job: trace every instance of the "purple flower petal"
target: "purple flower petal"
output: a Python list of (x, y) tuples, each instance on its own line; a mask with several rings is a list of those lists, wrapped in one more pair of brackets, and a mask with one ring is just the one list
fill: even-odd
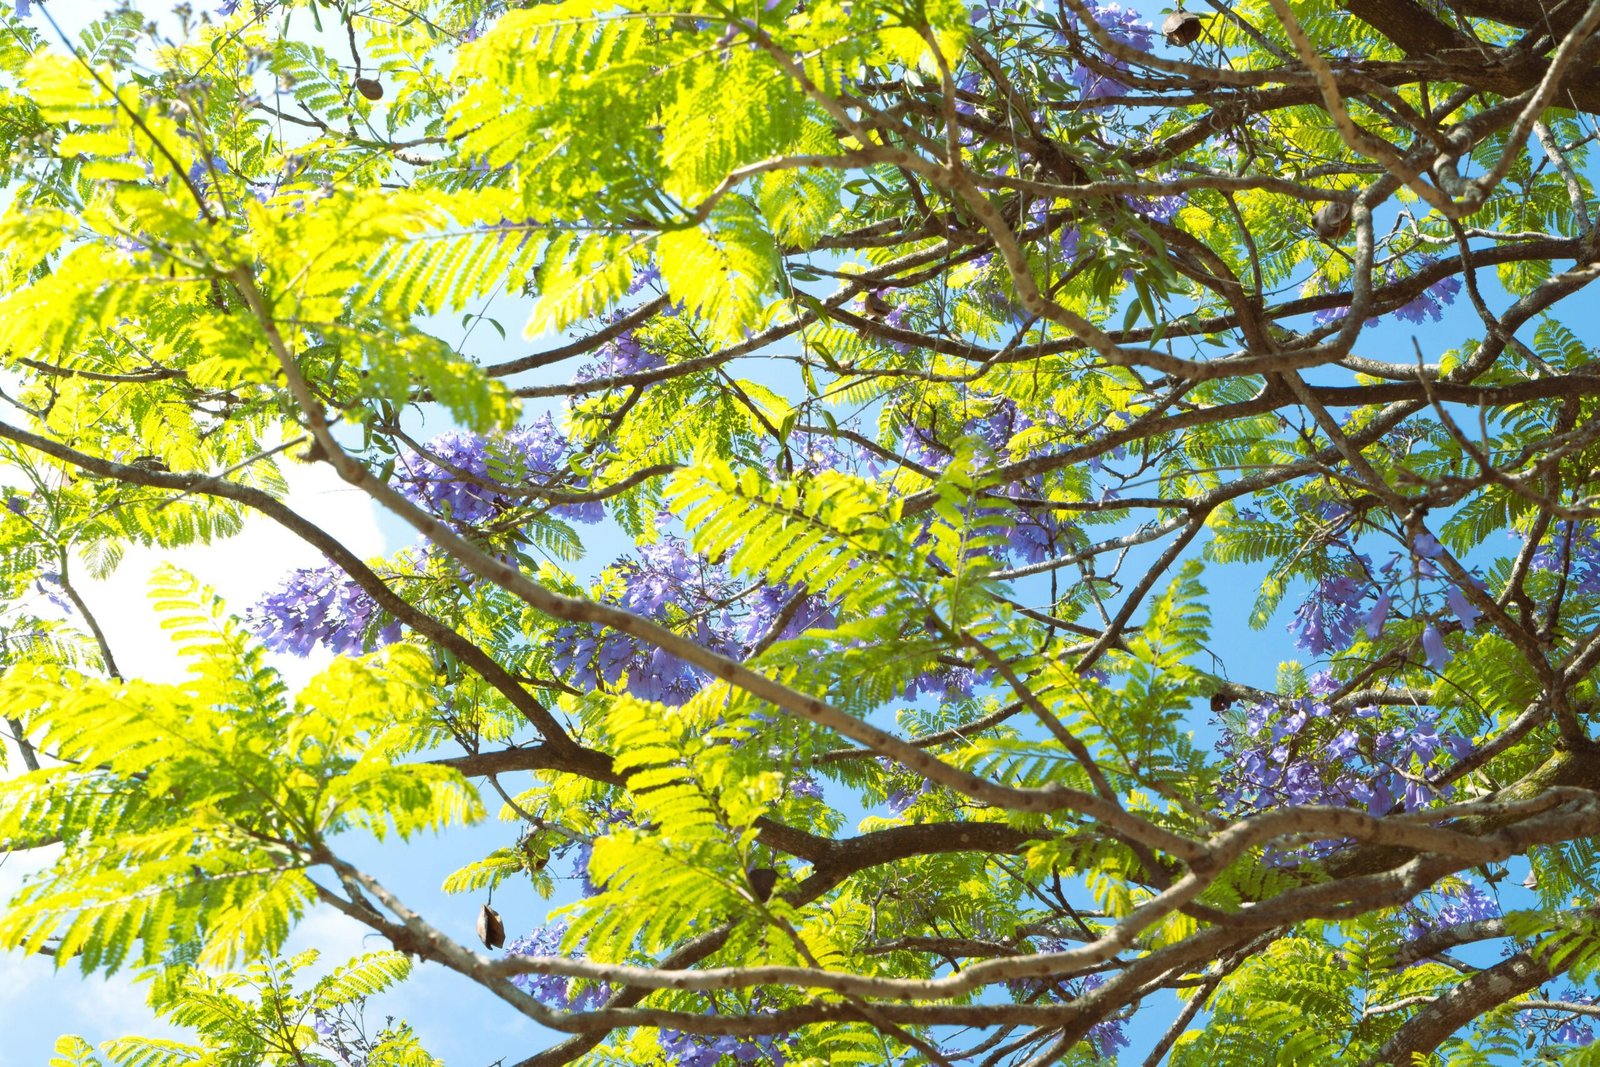
[(1450, 655), (1445, 645), (1441, 634), (1434, 624), (1428, 623), (1422, 633), (1422, 642), (1428, 665), (1435, 670), (1443, 670), (1449, 661)]
[(1424, 559), (1433, 559), (1442, 553), (1443, 547), (1437, 539), (1430, 533), (1424, 531), (1416, 536), (1413, 542), (1412, 550), (1415, 555)]
[(1449, 587), (1445, 594), (1447, 603), (1451, 609), (1461, 621), (1465, 629), (1471, 630), (1481, 614), (1464, 596), (1460, 590), (1454, 587)]
[(1364, 625), (1369, 639), (1375, 640), (1380, 636), (1392, 604), (1392, 596), (1386, 592), (1380, 595), (1373, 607), (1364, 617)]

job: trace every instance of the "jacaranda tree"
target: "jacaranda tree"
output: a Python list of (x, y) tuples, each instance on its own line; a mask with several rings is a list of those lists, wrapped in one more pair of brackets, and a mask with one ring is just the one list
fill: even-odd
[[(61, 1064), (426, 1064), (434, 1060), (405, 1023), (362, 1027), (362, 1001), (399, 981), (482, 987), (550, 1034), (544, 1047), (482, 1049), (505, 1064), (1095, 1064), (1135, 1046), (1146, 1064), (1600, 1063), (1587, 1041), (1600, 962), (1600, 386), (1591, 285), (1600, 275), (1592, 144), (1600, 135), (1600, 0), (1214, 0), (1186, 12), (1076, 0), (238, 0), (149, 22), (132, 8), (57, 30), (67, 0), (20, 0), (0, 18), (3, 709), (12, 759), (0, 792), (0, 845), (49, 857), (0, 914), (0, 946), (92, 972), (134, 969), (187, 1040), (60, 1041)], [(75, 582), (111, 571), (129, 544), (181, 547), (226, 536), (262, 516), (327, 557), (232, 611), (175, 566), (154, 591), (191, 674), (159, 684), (118, 659)], [(378, 841), (454, 831), (500, 808), (503, 844), (443, 879), (485, 941), (466, 945), (362, 862)], [(285, 470), (321, 464), (416, 531), (410, 548), (369, 560), (285, 505)], [(388, 948), (350, 962), (285, 956), (284, 939), (310, 908), (336, 908)], [(1215, 597), (1259, 591), (1248, 632), (1210, 633)], [(321, 648), (335, 657), (295, 693), (274, 665)], [(494, 886), (548, 899), (538, 915), (487, 904)]]

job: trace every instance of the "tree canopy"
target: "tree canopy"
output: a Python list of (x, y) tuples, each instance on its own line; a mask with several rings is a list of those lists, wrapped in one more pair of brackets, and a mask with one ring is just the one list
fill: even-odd
[[(481, 1049), (484, 1064), (737, 1064), (1380, 1064), (1599, 1063), (1587, 1020), (1600, 1013), (1600, 383), (1589, 287), (1600, 275), (1592, 144), (1600, 135), (1600, 0), (1210, 0), (1185, 12), (1084, 0), (231, 0), (150, 20), (129, 6), (63, 30), (64, 5), (20, 0), (0, 17), (0, 582), (0, 691), (11, 760), (0, 788), (0, 847), (47, 858), (0, 914), (0, 947), (95, 972), (133, 969), (186, 1039), (60, 1040), (59, 1064), (432, 1064), (408, 1025), (362, 1026), (362, 1003), (403, 981), (480, 987), (549, 1035), (542, 1047)], [(162, 683), (120, 660), (80, 589), (138, 544), (174, 550), (152, 593), (190, 674)], [(323, 554), (256, 603), (228, 605), (181, 569), (183, 547), (230, 536), (256, 516)], [(372, 843), (456, 832), (498, 810), (502, 844), (442, 880), (484, 938), (386, 885)], [(287, 479), (310, 464), (332, 470), (416, 534), (408, 548), (368, 559), (285, 503)], [(312, 908), (334, 908), (388, 947), (322, 971), (283, 944)], [(281, 658), (322, 651), (330, 664), (292, 691)], [(1253, 629), (1211, 624), (1242, 597)]]

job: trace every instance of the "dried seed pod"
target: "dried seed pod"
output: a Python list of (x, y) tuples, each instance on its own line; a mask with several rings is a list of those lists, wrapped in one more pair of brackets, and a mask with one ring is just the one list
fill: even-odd
[(1233, 704), (1233, 698), (1223, 693), (1219, 692), (1213, 694), (1210, 698), (1210, 710), (1214, 713), (1220, 713), (1225, 711)]
[(500, 915), (486, 902), (481, 908), (477, 924), (477, 934), (485, 947), (492, 950), (501, 948), (505, 942), (505, 930)]
[(766, 902), (770, 897), (778, 879), (778, 874), (774, 869), (763, 867), (747, 869), (746, 876), (755, 897), (760, 902)]
[(363, 97), (370, 101), (380, 100), (384, 94), (383, 86), (375, 79), (362, 77), (354, 80), (354, 86)]
[(1168, 44), (1173, 46), (1182, 47), (1190, 45), (1199, 39), (1204, 29), (1204, 22), (1200, 17), (1193, 14), (1178, 11), (1167, 16), (1162, 25), (1162, 32)]
[(872, 319), (881, 320), (887, 317), (892, 311), (892, 305), (876, 292), (870, 291), (862, 295), (861, 302), (861, 314)]
[(1317, 210), (1313, 217), (1312, 226), (1317, 235), (1325, 241), (1335, 241), (1350, 233), (1353, 222), (1350, 205), (1340, 202), (1328, 202)]

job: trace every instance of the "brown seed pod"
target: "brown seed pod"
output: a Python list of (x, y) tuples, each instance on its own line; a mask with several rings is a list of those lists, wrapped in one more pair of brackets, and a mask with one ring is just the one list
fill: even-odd
[(1328, 202), (1317, 210), (1313, 217), (1312, 226), (1317, 235), (1325, 241), (1336, 241), (1349, 233), (1353, 223), (1352, 214), (1349, 205), (1341, 202)]
[(382, 84), (374, 79), (362, 77), (354, 80), (354, 86), (361, 95), (370, 101), (380, 100), (385, 93)]
[(1213, 694), (1210, 698), (1210, 710), (1214, 713), (1220, 713), (1225, 711), (1233, 704), (1233, 698), (1223, 693), (1219, 692)]
[(1178, 11), (1167, 16), (1162, 25), (1162, 32), (1168, 44), (1173, 46), (1182, 47), (1190, 45), (1199, 39), (1204, 29), (1204, 22), (1200, 17), (1193, 14)]
[(770, 897), (778, 879), (778, 873), (771, 868), (759, 867), (746, 870), (746, 876), (755, 897), (760, 902), (766, 902)]
[(486, 948), (493, 950), (502, 947), (505, 942), (505, 930), (500, 915), (486, 902), (481, 908), (477, 923), (477, 934)]
[(861, 314), (872, 319), (881, 320), (887, 317), (892, 311), (892, 305), (876, 292), (869, 291), (861, 297)]

